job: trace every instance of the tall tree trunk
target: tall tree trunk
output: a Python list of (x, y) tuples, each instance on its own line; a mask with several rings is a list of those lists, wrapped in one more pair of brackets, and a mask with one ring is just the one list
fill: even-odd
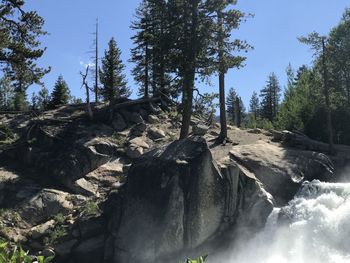
[(349, 107), (350, 105), (350, 75), (347, 75), (346, 80), (346, 87), (347, 99), (347, 103)]
[(180, 139), (184, 139), (188, 137), (191, 117), (192, 113), (193, 96), (193, 92), (195, 79), (196, 59), (197, 47), (197, 38), (198, 16), (198, 8), (199, 0), (190, 0), (190, 9), (185, 8), (184, 21), (184, 27), (188, 28), (187, 20), (189, 17), (188, 11), (190, 11), (190, 23), (190, 30), (186, 30), (185, 35), (186, 38), (183, 49), (184, 56), (183, 67), (184, 72), (183, 79), (183, 85), (182, 89), (183, 93), (182, 100), (183, 109), (182, 114), (182, 122), (180, 134)]
[(149, 52), (148, 43), (146, 43), (145, 52), (145, 72), (144, 89), (144, 96), (145, 98), (149, 98), (149, 66)]
[(96, 22), (96, 34), (95, 45), (96, 43), (95, 52), (95, 90), (94, 88), (95, 94), (95, 101), (97, 104), (99, 100), (98, 99), (98, 19)]
[(180, 139), (184, 139), (188, 137), (191, 118), (192, 114), (193, 94), (193, 86), (194, 82), (193, 81), (194, 77), (190, 76), (193, 74), (188, 73), (188, 74), (184, 79), (183, 89), (182, 104), (183, 109), (182, 110), (182, 122), (180, 134)]
[(227, 138), (227, 122), (226, 113), (225, 94), (225, 74), (223, 73), (219, 73), (219, 93), (220, 113), (220, 122), (221, 128), (219, 138), (222, 142)]
[(334, 153), (333, 132), (332, 120), (331, 113), (330, 99), (329, 88), (328, 73), (326, 65), (326, 52), (325, 41), (323, 37), (322, 39), (322, 57), (323, 77), (324, 92), (326, 107), (326, 117), (327, 125), (328, 137), (329, 149), (329, 153), (332, 154)]
[(218, 31), (219, 39), (218, 47), (219, 67), (219, 92), (220, 114), (220, 119), (221, 129), (220, 133), (219, 138), (218, 137), (219, 142), (224, 142), (227, 138), (227, 121), (226, 114), (225, 93), (225, 74), (226, 70), (225, 68), (224, 53), (223, 41), (224, 43), (223, 28), (223, 24), (221, 11), (217, 11), (218, 19), (218, 23), (219, 33)]

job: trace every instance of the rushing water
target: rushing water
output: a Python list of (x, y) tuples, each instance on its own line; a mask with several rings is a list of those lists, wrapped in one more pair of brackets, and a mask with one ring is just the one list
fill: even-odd
[(282, 208), (276, 208), (271, 214), (268, 219), (265, 229), (253, 239), (249, 241), (241, 242), (240, 248), (235, 249), (230, 256), (229, 263), (339, 263), (350, 262), (350, 183), (325, 183), (318, 181), (313, 182), (304, 184), (299, 192), (291, 202), (286, 206)]

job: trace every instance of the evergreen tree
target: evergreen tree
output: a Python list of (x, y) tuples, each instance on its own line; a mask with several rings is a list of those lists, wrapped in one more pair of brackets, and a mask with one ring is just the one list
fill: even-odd
[(170, 22), (168, 14), (168, 3), (163, 0), (143, 0), (136, 12), (136, 18), (130, 27), (136, 32), (132, 39), (135, 47), (131, 50), (131, 61), (135, 63), (135, 66), (132, 73), (136, 82), (141, 85), (138, 95), (147, 97), (150, 95), (158, 96), (159, 95), (174, 97), (178, 95), (178, 91), (173, 86), (174, 83), (170, 76), (170, 71), (169, 56), (171, 56), (170, 45), (169, 24)]
[[(246, 42), (238, 39), (231, 40), (231, 33), (233, 29), (238, 29), (246, 14), (238, 10), (232, 9), (232, 6), (236, 4), (236, 1), (230, 0), (216, 0), (214, 1), (207, 1), (206, 5), (206, 10), (211, 20), (212, 35), (210, 41), (210, 48), (212, 56), (212, 65), (219, 76), (220, 111), (221, 133), (220, 131), (219, 141), (224, 141), (227, 137), (227, 131), (225, 101), (225, 75), (230, 68), (241, 68), (246, 58), (238, 55), (234, 55), (233, 52), (242, 51), (246, 51), (251, 48)], [(240, 118), (240, 113), (236, 113)], [(240, 104), (238, 99), (238, 106)]]
[(15, 96), (14, 92), (14, 88), (9, 77), (5, 75), (0, 80), (0, 106), (1, 110), (13, 110), (14, 106), (14, 96)]
[(206, 119), (208, 124), (210, 125), (213, 123), (214, 119), (214, 115), (218, 106), (218, 105), (215, 101), (219, 98), (218, 94), (214, 93), (205, 93), (201, 96), (198, 96), (198, 97), (194, 99), (194, 107), (193, 112), (194, 114), (205, 118)]
[(350, 107), (350, 41), (350, 8), (347, 8), (344, 13), (342, 18), (340, 22), (330, 33), (329, 37), (327, 50), (328, 52), (327, 65), (332, 85), (335, 89), (335, 92), (333, 91), (333, 95), (336, 92), (340, 95), (333, 99), (333, 103), (340, 107), (346, 106), (348, 111)]
[(135, 22), (134, 20), (130, 28), (136, 31), (135, 35), (132, 37), (133, 43), (135, 47), (131, 49), (131, 62), (135, 63), (135, 66), (132, 71), (135, 81), (141, 85), (138, 95), (146, 97), (149, 97), (150, 91), (149, 89), (151, 81), (150, 78), (152, 55), (151, 49), (152, 45), (152, 39), (153, 37), (151, 32), (152, 28), (151, 27), (152, 23), (151, 18), (152, 17), (150, 3), (148, 0), (143, 0), (137, 10), (136, 9)]
[(14, 110), (17, 111), (27, 111), (29, 103), (28, 104), (27, 98), (25, 92), (15, 92), (14, 101)]
[(105, 101), (112, 102), (116, 99), (122, 98), (129, 97), (131, 93), (127, 85), (126, 78), (123, 72), (125, 67), (121, 59), (121, 52), (117, 45), (117, 44), (113, 37), (109, 42), (108, 46), (108, 50), (106, 50), (103, 58), (102, 59), (102, 68), (100, 72), (100, 79), (103, 86), (101, 92), (103, 97)]
[(260, 97), (262, 98), (261, 105), (260, 110), (261, 108), (261, 117), (267, 119), (272, 123), (277, 115), (279, 105), (280, 93), (281, 89), (276, 75), (273, 73), (271, 73), (268, 78), (267, 85), (262, 89), (260, 93)]
[(51, 94), (51, 95), (50, 107), (55, 107), (59, 105), (61, 105), (68, 104), (68, 103), (70, 99), (70, 93), (69, 88), (67, 84), (64, 80), (62, 75), (60, 75), (57, 80), (55, 84), (54, 88)]
[(24, 8), (25, 1), (19, 0), (1, 0), (0, 9), (0, 66), (5, 66), (6, 73), (14, 83), (15, 91), (22, 94), (16, 95), (16, 107), (20, 108), (25, 106), (26, 89), (33, 83), (41, 84), (41, 78), (51, 69), (44, 69), (37, 66), (35, 61), (42, 56), (45, 50), (40, 48), (41, 43), (38, 39), (47, 33), (41, 29), (43, 28), (44, 22), (43, 18), (38, 15), (35, 11), (25, 11)]
[(250, 113), (252, 114), (255, 121), (257, 120), (259, 112), (260, 105), (259, 104), (259, 98), (257, 92), (254, 91), (250, 100), (249, 109)]
[(326, 116), (328, 136), (329, 150), (330, 154), (333, 154), (334, 150), (333, 143), (334, 145), (333, 138), (333, 126), (332, 122), (331, 101), (331, 92), (332, 94), (331, 86), (329, 70), (329, 55), (327, 46), (328, 44), (328, 38), (325, 36), (320, 36), (317, 32), (313, 32), (306, 37), (299, 38), (300, 42), (304, 43), (311, 46), (315, 53), (315, 56), (319, 57), (318, 65), (322, 76), (323, 84), (323, 90), (326, 112)]
[(237, 94), (234, 88), (230, 88), (226, 99), (226, 103), (228, 116), (230, 122), (234, 124), (235, 122), (235, 103), (237, 95)]
[(46, 87), (42, 87), (40, 91), (38, 93), (38, 108), (43, 111), (48, 109), (51, 98), (50, 97), (48, 89)]

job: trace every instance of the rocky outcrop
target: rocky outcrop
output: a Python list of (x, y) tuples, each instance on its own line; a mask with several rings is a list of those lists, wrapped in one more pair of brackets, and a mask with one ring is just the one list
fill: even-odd
[[(152, 151), (144, 155), (134, 163), (129, 172), (126, 188), (122, 193), (110, 199), (106, 209), (107, 214), (109, 210), (110, 227), (105, 248), (110, 252), (104, 255), (108, 262), (157, 262), (170, 256), (176, 261), (183, 251), (189, 252), (212, 242), (240, 218), (240, 222), (262, 227), (264, 221), (272, 209), (272, 199), (255, 178), (245, 175), (233, 161), (228, 160), (226, 164), (220, 168), (215, 164), (205, 140), (199, 137), (175, 142), (166, 147)], [(252, 215), (258, 214), (263, 215), (258, 219)], [(258, 225), (255, 220), (260, 220)]]
[(331, 160), (324, 154), (315, 152), (282, 147), (274, 144), (263, 142), (255, 144), (235, 147), (230, 151), (232, 158), (255, 174), (258, 179), (262, 182), (266, 190), (272, 194), (275, 198), (284, 203), (292, 199), (299, 188), (302, 182), (306, 180), (310, 181), (316, 179), (327, 181), (332, 181), (334, 169)]

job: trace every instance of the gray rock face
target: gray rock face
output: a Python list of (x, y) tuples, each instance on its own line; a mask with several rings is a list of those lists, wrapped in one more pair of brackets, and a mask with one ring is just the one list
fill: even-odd
[(299, 188), (301, 183), (306, 180), (318, 179), (324, 181), (328, 181), (332, 180), (334, 168), (329, 158), (323, 154), (310, 151), (305, 151), (288, 148), (283, 148), (270, 143), (260, 142), (262, 143), (234, 147), (230, 153), (233, 158), (237, 160), (255, 174), (258, 179), (263, 183), (267, 191), (271, 193), (275, 198), (279, 198), (284, 203), (292, 199)]
[[(181, 253), (185, 251), (191, 251), (214, 240), (234, 221), (237, 212), (249, 210), (250, 215), (262, 210), (268, 215), (272, 208), (271, 200), (254, 178), (249, 178), (245, 175), (231, 162), (221, 170), (214, 163), (209, 149), (204, 139), (200, 137), (195, 137), (190, 139), (174, 142), (167, 147), (146, 153), (134, 163), (129, 172), (128, 180), (123, 198), (118, 196), (115, 200), (111, 199), (106, 211), (113, 211), (111, 218), (105, 250), (110, 252), (104, 255), (111, 262), (158, 262), (174, 254), (174, 261), (181, 258)], [(244, 195), (239, 183), (241, 176), (251, 191)], [(254, 219), (247, 216), (249, 220), (243, 220), (255, 224)], [(229, 217), (231, 222), (226, 221)], [(248, 195), (252, 195), (251, 199)]]
[(208, 132), (209, 128), (209, 127), (203, 124), (199, 124), (192, 127), (194, 128), (192, 130), (194, 135), (203, 136)]
[(50, 189), (43, 189), (30, 198), (24, 206), (20, 210), (21, 216), (34, 225), (50, 217), (59, 213), (63, 213), (73, 208), (73, 204), (69, 200), (70, 196), (69, 194), (61, 191)]
[(112, 127), (118, 132), (125, 130), (127, 127), (128, 126), (124, 119), (122, 115), (117, 113), (114, 118), (113, 122), (112, 123)]
[(130, 136), (135, 136), (137, 137), (142, 136), (143, 132), (146, 130), (147, 126), (145, 123), (141, 122), (142, 123), (139, 123), (133, 126), (130, 131)]
[(151, 127), (148, 131), (148, 133), (151, 137), (153, 139), (160, 139), (165, 137), (166, 135), (164, 131), (155, 127)]
[(99, 196), (98, 190), (98, 186), (95, 185), (88, 181), (84, 178), (79, 178), (81, 179), (76, 180), (74, 184), (75, 192), (86, 196)]
[(149, 115), (148, 118), (148, 123), (153, 124), (159, 123), (159, 121), (160, 121), (158, 117), (154, 115)]
[(149, 143), (148, 145), (142, 137), (137, 137), (129, 141), (130, 145), (133, 145), (144, 148), (144, 149), (148, 149), (150, 148)]
[(139, 158), (143, 153), (143, 148), (136, 145), (131, 145), (127, 147), (126, 152), (127, 156), (132, 159)]

